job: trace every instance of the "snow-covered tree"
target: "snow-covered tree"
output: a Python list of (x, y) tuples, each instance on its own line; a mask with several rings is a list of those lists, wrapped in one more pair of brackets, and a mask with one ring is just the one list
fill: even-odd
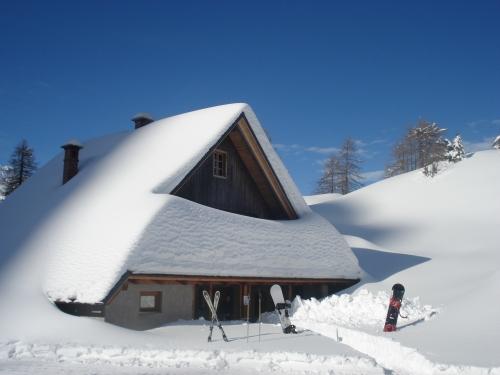
[(460, 135), (458, 135), (452, 140), (454, 141), (450, 141), (447, 139), (445, 140), (447, 144), (446, 159), (451, 162), (457, 162), (463, 160), (465, 157), (465, 151), (462, 139)]
[(386, 168), (385, 176), (389, 177), (421, 168), (424, 168), (424, 173), (430, 176), (434, 175), (437, 170), (437, 163), (441, 160), (446, 160), (447, 145), (442, 136), (446, 129), (440, 128), (437, 124), (421, 120), (415, 127), (408, 129), (402, 140), (397, 143), (393, 149), (393, 160)]
[(498, 136), (497, 136), (492, 145), (493, 148), (496, 149), (500, 150), (500, 135)]
[(324, 166), (323, 173), (318, 181), (316, 189), (316, 194), (337, 193), (341, 193), (340, 189), (339, 176), (340, 168), (339, 161), (336, 155), (332, 155), (325, 161)]
[(37, 168), (33, 149), (28, 144), (26, 140), (22, 140), (16, 147), (10, 158), (8, 168), (5, 173), (1, 183), (3, 186), (4, 194), (9, 195), (33, 174)]
[(339, 185), (341, 194), (346, 194), (362, 187), (364, 185), (360, 182), (363, 179), (360, 173), (361, 169), (360, 165), (362, 160), (359, 157), (359, 152), (355, 142), (352, 138), (348, 138), (343, 143), (337, 156), (339, 165)]
[(0, 201), (4, 200), (5, 198), (5, 184), (4, 182), (7, 176), (9, 169), (9, 167), (7, 166), (0, 166)]

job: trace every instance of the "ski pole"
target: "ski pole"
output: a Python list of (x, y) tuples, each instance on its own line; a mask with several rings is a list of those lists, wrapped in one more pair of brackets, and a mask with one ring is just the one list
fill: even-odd
[(259, 338), (259, 343), (261, 340), (261, 323), (262, 325), (261, 316), (261, 306), (262, 294), (260, 290), (259, 292), (259, 334), (258, 332)]
[(249, 341), (249, 316), (250, 300), (250, 296), (248, 296), (247, 313), (247, 344)]

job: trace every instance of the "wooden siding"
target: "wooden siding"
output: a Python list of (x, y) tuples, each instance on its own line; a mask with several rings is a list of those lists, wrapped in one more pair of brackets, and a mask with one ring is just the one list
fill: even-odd
[(247, 168), (250, 172), (259, 189), (270, 206), (279, 216), (280, 219), (297, 219), (298, 217), (287, 196), (279, 180), (271, 166), (269, 161), (245, 117), (243, 115), (237, 122), (237, 127), (229, 134)]
[(138, 274), (132, 273), (122, 282), (155, 283), (168, 283), (191, 284), (209, 283), (224, 284), (238, 284), (242, 283), (257, 284), (281, 283), (285, 284), (302, 285), (333, 284), (341, 285), (347, 287), (359, 282), (359, 279), (329, 278), (295, 278), (273, 277), (254, 277), (232, 276), (214, 276), (192, 275), (178, 275), (156, 274)]
[[(172, 190), (171, 194), (183, 197), (208, 206), (235, 213), (262, 218), (280, 220), (286, 220), (297, 219), (298, 217), (268, 159), (259, 143), (243, 112), (236, 121), (198, 163), (188, 175)], [(226, 152), (231, 147), (232, 160), (228, 160), (228, 167), (232, 167), (234, 174), (225, 179), (227, 183), (214, 182), (213, 169), (213, 154), (215, 150), (220, 149)]]
[(96, 304), (90, 304), (71, 302), (64, 302), (56, 301), (55, 304), (60, 310), (68, 314), (78, 316), (103, 317), (104, 317), (104, 304), (100, 303)]
[(176, 195), (196, 202), (211, 207), (230, 212), (259, 218), (274, 219), (279, 215), (272, 211), (260, 192), (255, 182), (249, 173), (230, 138), (227, 138), (216, 148), (227, 153), (227, 178), (218, 178), (213, 176), (213, 160), (212, 156), (208, 157), (183, 186), (177, 191)]

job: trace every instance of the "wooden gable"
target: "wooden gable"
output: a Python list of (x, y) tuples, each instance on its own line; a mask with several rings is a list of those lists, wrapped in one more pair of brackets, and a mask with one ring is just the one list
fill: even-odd
[[(243, 113), (238, 119), (204, 157), (171, 193), (207, 206), (239, 214), (267, 219), (274, 219), (285, 220), (298, 218), (281, 184)], [(214, 176), (214, 153), (227, 155), (226, 176)]]

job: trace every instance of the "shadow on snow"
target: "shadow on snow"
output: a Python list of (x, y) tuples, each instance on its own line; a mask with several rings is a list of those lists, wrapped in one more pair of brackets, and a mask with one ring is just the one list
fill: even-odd
[(373, 281), (381, 281), (389, 277), (394, 274), (422, 263), (429, 261), (431, 258), (406, 254), (387, 252), (362, 248), (357, 248), (353, 247), (352, 249), (358, 260), (360, 265), (369, 275), (373, 277)]

